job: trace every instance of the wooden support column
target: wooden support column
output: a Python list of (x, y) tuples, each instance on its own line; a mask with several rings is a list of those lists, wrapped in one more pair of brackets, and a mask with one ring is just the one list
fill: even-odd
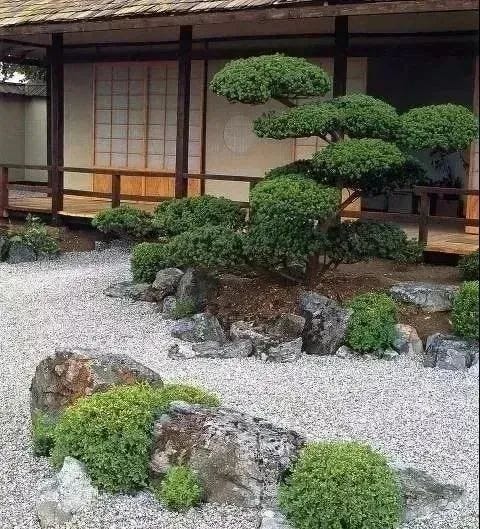
[(53, 168), (51, 172), (51, 180), (50, 185), (52, 189), (52, 214), (54, 221), (58, 221), (58, 212), (63, 210), (63, 201), (64, 179), (63, 172), (59, 168), (64, 166), (64, 75), (63, 52), (63, 35), (55, 33), (52, 37), (52, 42), (49, 55), (50, 63), (49, 67), (50, 79), (50, 137), (49, 141), (50, 145), (50, 158)]
[[(480, 156), (479, 141), (477, 138), (471, 146), (470, 151), (469, 174), (467, 175), (468, 181), (467, 187), (470, 189), (479, 190), (479, 162)], [(468, 196), (466, 202), (466, 218), (469, 220), (479, 220), (479, 196)], [(475, 57), (474, 70), (473, 108), (476, 115), (478, 115), (479, 107), (479, 57)], [(465, 231), (467, 233), (479, 235), (479, 228), (474, 226), (466, 226)]]
[(177, 117), (176, 154), (175, 187), (175, 197), (180, 198), (187, 195), (188, 181), (184, 176), (188, 171), (189, 141), (190, 88), (191, 74), (192, 46), (192, 26), (180, 26), (180, 32), (178, 66), (179, 67), (178, 78)]
[(348, 57), (347, 53), (348, 47), (348, 16), (339, 16), (335, 18), (335, 39), (334, 62), (333, 89), (333, 96), (336, 97), (346, 95), (347, 91), (347, 79)]
[(4, 167), (0, 167), (0, 218), (8, 218), (8, 184), (9, 174), (8, 168)]
[[(51, 129), (52, 118), (51, 107), (51, 51), (49, 48), (47, 51), (47, 61), (48, 63), (46, 69), (46, 92), (47, 96), (46, 107), (46, 111), (47, 117), (46, 116), (47, 125), (46, 123), (47, 145), (47, 165), (50, 166), (52, 165), (52, 157), (51, 140), (52, 138)], [(48, 187), (51, 188), (52, 184), (52, 172), (50, 169), (48, 172)], [(51, 196), (51, 193), (48, 194)]]

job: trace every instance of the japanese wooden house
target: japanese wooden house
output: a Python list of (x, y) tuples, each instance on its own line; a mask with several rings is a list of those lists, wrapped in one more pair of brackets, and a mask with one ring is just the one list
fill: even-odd
[[(333, 76), (333, 96), (362, 91), (387, 100), (402, 111), (414, 106), (452, 102), (478, 108), (478, 0), (137, 0), (0, 0), (0, 62), (47, 67), (47, 124), (37, 133), (47, 137), (47, 147), (42, 165), (13, 164), (8, 158), (0, 160), (0, 217), (26, 211), (49, 214), (58, 221), (91, 216), (103, 208), (131, 202), (150, 210), (161, 199), (207, 193), (247, 202), (249, 185), (273, 167), (310, 156), (320, 145), (316, 137), (278, 142), (257, 139), (251, 131), (251, 120), (277, 103), (255, 107), (229, 104), (208, 90), (209, 80), (228, 59), (275, 52), (304, 56), (324, 67)], [(462, 254), (478, 248), (478, 141), (463, 158), (447, 160), (447, 169), (436, 167), (432, 186), (351, 204), (348, 216), (391, 219), (426, 240), (430, 250)], [(36, 177), (19, 181), (11, 176), (19, 168)]]

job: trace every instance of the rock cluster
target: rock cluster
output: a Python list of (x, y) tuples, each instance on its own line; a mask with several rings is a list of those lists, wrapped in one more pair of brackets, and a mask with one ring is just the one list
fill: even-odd
[(434, 367), (447, 370), (465, 370), (479, 363), (479, 342), (466, 340), (450, 335), (444, 335), (437, 333), (428, 338), (426, 344), (426, 352), (424, 362), (424, 367)]

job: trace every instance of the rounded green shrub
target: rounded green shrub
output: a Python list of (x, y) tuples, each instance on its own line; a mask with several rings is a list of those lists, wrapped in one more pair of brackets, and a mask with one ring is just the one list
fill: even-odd
[(152, 215), (142, 210), (129, 206), (122, 206), (105, 210), (98, 213), (92, 221), (92, 226), (108, 236), (114, 238), (123, 238), (137, 240), (148, 238), (154, 236), (156, 231), (152, 221)]
[(372, 352), (388, 348), (393, 345), (394, 337), (394, 327), (396, 323), (396, 307), (394, 301), (387, 295), (383, 293), (367, 293), (355, 297), (348, 303), (348, 308), (353, 311), (348, 323), (347, 330), (346, 343), (355, 350), (361, 352)]
[(265, 175), (265, 179), (269, 179), (281, 177), (286, 176), (293, 176), (297, 175), (300, 177), (308, 177), (313, 169), (311, 160), (298, 160), (282, 166), (276, 167), (268, 171)]
[(384, 141), (380, 139), (364, 138), (366, 139), (351, 139), (332, 144), (315, 154), (312, 160), (316, 176), (320, 181), (330, 185), (337, 185), (354, 189), (361, 189), (369, 193), (379, 192), (408, 183), (409, 175), (406, 170), (407, 158), (396, 145)]
[(458, 266), (462, 279), (467, 281), (479, 279), (479, 258), (480, 254), (478, 249), (476, 251), (468, 255), (462, 257), (459, 261)]
[(65, 457), (70, 456), (77, 458), (85, 464), (92, 480), (101, 489), (111, 492), (127, 492), (136, 490), (146, 486), (148, 477), (148, 466), (153, 437), (152, 430), (155, 417), (167, 410), (170, 403), (178, 400), (210, 406), (218, 406), (217, 397), (198, 388), (182, 385), (168, 385), (162, 388), (154, 387), (144, 384), (117, 386), (108, 391), (78, 400), (64, 412), (57, 425), (55, 432), (55, 443), (52, 454), (52, 462), (57, 467), (61, 466)]
[(250, 224), (246, 239), (246, 251), (251, 261), (270, 266), (297, 261), (305, 261), (310, 254), (319, 248), (319, 224), (334, 215), (340, 204), (340, 190), (323, 186), (310, 179), (301, 177), (297, 174), (282, 176), (263, 181), (255, 186), (250, 193)]
[(297, 97), (304, 97), (323, 96), (330, 90), (331, 84), (329, 77), (324, 70), (303, 58), (291, 57), (279, 54), (252, 57), (231, 61), (213, 77), (209, 87), (216, 95), (224, 96), (228, 101), (252, 104), (260, 104), (272, 99), (288, 97), (293, 95)]
[(146, 242), (136, 245), (133, 249), (131, 259), (131, 268), (134, 281), (141, 283), (152, 283), (155, 279), (157, 272), (162, 269), (171, 265), (169, 261), (165, 243), (153, 243)]
[(474, 139), (478, 137), (478, 121), (472, 111), (460, 105), (450, 104), (442, 104), (413, 108), (401, 116), (400, 138), (399, 142), (404, 148), (414, 150), (433, 149), (448, 152), (462, 150), (468, 148)]
[(455, 298), (452, 313), (452, 320), (454, 332), (460, 336), (469, 339), (479, 339), (479, 280), (464, 282)]
[(163, 233), (169, 236), (176, 235), (197, 228), (209, 225), (212, 226), (221, 225), (236, 230), (243, 226), (245, 222), (245, 214), (237, 203), (224, 198), (206, 195), (202, 196), (170, 200), (160, 203), (155, 210), (154, 219), (155, 226)]
[(287, 518), (296, 529), (393, 529), (398, 527), (402, 513), (402, 505), (400, 488), (394, 473), (383, 456), (362, 444), (350, 442), (332, 442), (307, 445), (302, 451), (285, 483), (281, 486), (279, 495), (280, 505)]
[(20, 242), (32, 248), (37, 256), (46, 255), (54, 255), (59, 253), (60, 249), (58, 241), (48, 230), (47, 226), (38, 218), (28, 214), (25, 224), (20, 229), (16, 229), (11, 235), (7, 244), (8, 245), (15, 241)]
[(200, 482), (195, 472), (188, 467), (184, 466), (174, 466), (169, 469), (160, 485), (155, 491), (156, 497), (168, 508), (177, 511), (185, 511), (201, 503), (203, 494), (203, 490)]
[(244, 263), (244, 247), (242, 235), (225, 226), (206, 225), (180, 234), (172, 238), (165, 246), (168, 262), (177, 267), (194, 267), (214, 269), (221, 269), (235, 267)]

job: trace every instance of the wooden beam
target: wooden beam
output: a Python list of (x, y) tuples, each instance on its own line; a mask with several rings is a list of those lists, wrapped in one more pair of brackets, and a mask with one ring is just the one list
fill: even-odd
[(50, 150), (51, 162), (53, 166), (50, 185), (52, 189), (52, 214), (54, 220), (58, 220), (58, 212), (63, 210), (63, 200), (64, 174), (61, 168), (64, 164), (64, 76), (63, 53), (63, 35), (55, 33), (52, 37), (52, 43), (49, 54), (50, 60), (50, 86), (51, 90), (50, 99), (50, 112), (51, 116), (50, 135)]
[(283, 6), (225, 11), (181, 14), (177, 15), (173, 14), (157, 17), (135, 16), (131, 13), (129, 17), (117, 18), (111, 20), (62, 22), (18, 25), (14, 26), (0, 27), (0, 36), (51, 33), (69, 33), (93, 31), (107, 31), (133, 29), (143, 29), (173, 26), (180, 26), (250, 22), (261, 23), (267, 21), (343, 16), (373, 15), (384, 14), (432, 12), (467, 11), (478, 12), (478, 0), (428, 0), (388, 1), (375, 2), (331, 4), (321, 3), (314, 5), (302, 4), (297, 6), (287, 3)]
[(188, 180), (184, 178), (184, 174), (188, 172), (189, 138), (190, 91), (191, 77), (192, 35), (192, 26), (181, 26), (180, 31), (178, 69), (177, 121), (176, 151), (175, 192), (175, 198), (187, 196)]
[(348, 47), (348, 43), (349, 39), (348, 34), (348, 16), (335, 17), (335, 39), (334, 62), (333, 89), (333, 96), (336, 97), (346, 95), (347, 89)]
[(0, 218), (8, 217), (8, 201), (9, 203), (8, 194), (9, 190), (8, 189), (8, 181), (9, 175), (8, 177), (9, 170), (5, 167), (1, 167), (0, 172)]

